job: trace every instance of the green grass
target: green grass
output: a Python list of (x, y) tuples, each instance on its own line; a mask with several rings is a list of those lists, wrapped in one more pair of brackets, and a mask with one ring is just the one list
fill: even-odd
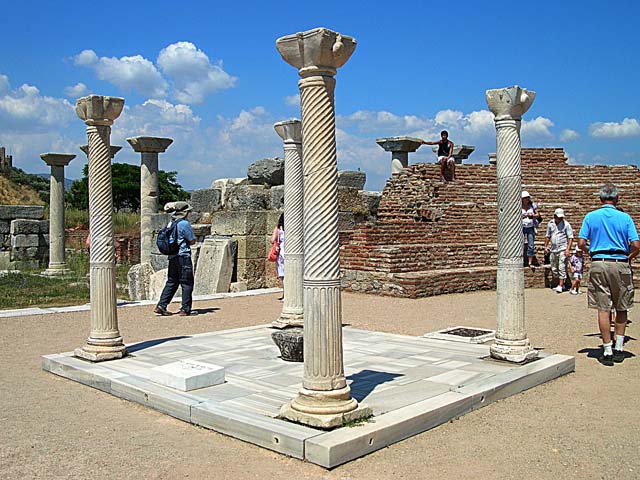
[[(130, 235), (139, 235), (140, 229), (140, 215), (136, 213), (117, 212), (113, 214), (114, 232), (117, 235), (129, 234)], [(65, 211), (65, 228), (73, 228), (79, 226), (84, 226), (88, 229), (89, 223), (89, 215), (88, 211), (68, 208)]]
[[(90, 299), (89, 289), (86, 275), (89, 271), (89, 258), (87, 254), (82, 252), (71, 252), (67, 257), (67, 267), (74, 272), (65, 278), (43, 277), (38, 274), (44, 269), (14, 273), (0, 274), (0, 309), (12, 309), (34, 307), (44, 307), (78, 305), (87, 303)], [(124, 264), (116, 266), (116, 282), (122, 287), (127, 285), (127, 273), (130, 265)], [(129, 299), (125, 288), (118, 288), (117, 295), (119, 299)]]

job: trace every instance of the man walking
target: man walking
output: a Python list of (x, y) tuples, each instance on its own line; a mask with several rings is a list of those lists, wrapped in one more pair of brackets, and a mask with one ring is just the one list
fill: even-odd
[(194, 283), (194, 274), (190, 247), (197, 242), (187, 217), (192, 208), (187, 202), (179, 201), (165, 205), (165, 211), (173, 213), (170, 225), (177, 222), (177, 231), (178, 253), (174, 255), (169, 255), (169, 262), (167, 280), (158, 303), (153, 313), (161, 316), (173, 315), (166, 309), (180, 285), (182, 288), (182, 304), (178, 316), (187, 316), (192, 315), (192, 294)]
[(564, 285), (566, 278), (566, 270), (567, 260), (571, 254), (571, 248), (574, 236), (571, 225), (565, 219), (564, 209), (558, 207), (554, 212), (554, 218), (548, 224), (544, 244), (544, 248), (545, 254), (549, 253), (551, 267), (553, 277), (558, 279), (558, 284), (553, 290), (558, 293), (562, 293), (564, 289)]
[[(630, 260), (639, 254), (640, 242), (636, 228), (630, 216), (616, 208), (619, 198), (618, 188), (612, 184), (605, 184), (599, 191), (602, 207), (585, 215), (579, 234), (578, 247), (590, 254), (592, 261), (589, 274), (588, 307), (598, 310), (598, 323), (602, 339), (603, 353), (598, 360), (607, 367), (624, 360), (624, 342), (627, 319), (627, 312), (634, 304), (634, 288)], [(615, 347), (612, 344), (609, 317), (611, 309), (616, 309), (615, 333), (616, 337)], [(591, 243), (587, 249), (586, 243), (588, 239)]]

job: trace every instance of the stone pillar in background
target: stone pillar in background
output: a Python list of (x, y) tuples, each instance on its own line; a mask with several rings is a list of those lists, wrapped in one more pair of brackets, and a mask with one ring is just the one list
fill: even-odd
[(140, 220), (141, 230), (140, 253), (140, 263), (151, 263), (151, 258), (152, 240), (153, 234), (151, 224), (151, 215), (158, 212), (159, 185), (158, 174), (158, 154), (166, 151), (166, 150), (173, 141), (171, 138), (149, 137), (140, 136), (138, 137), (127, 138), (127, 141), (135, 151), (141, 153), (140, 188)]
[(281, 315), (271, 326), (278, 328), (284, 328), (290, 326), (303, 326), (304, 320), (303, 286), (304, 270), (303, 215), (303, 174), (302, 151), (302, 125), (300, 120), (290, 120), (274, 124), (277, 133), (284, 141), (285, 169), (284, 192), (285, 237), (285, 249), (284, 303)]
[(377, 138), (376, 143), (382, 147), (386, 151), (392, 152), (391, 174), (398, 173), (408, 166), (408, 157), (410, 152), (415, 152), (422, 144), (422, 140), (417, 138), (405, 136), (398, 136), (394, 137)]
[(495, 358), (519, 363), (537, 357), (537, 352), (531, 346), (525, 329), (524, 278), (522, 253), (521, 192), (521, 146), (520, 135), (521, 117), (529, 108), (535, 98), (535, 92), (515, 86), (507, 88), (486, 91), (486, 100), (490, 110), (495, 114), (497, 154), (498, 222), (497, 316), (496, 342), (490, 347), (491, 355)]
[(342, 333), (342, 315), (339, 257), (337, 181), (337, 168), (334, 101), (335, 77), (337, 69), (346, 63), (356, 47), (355, 39), (323, 28), (319, 28), (279, 38), (276, 45), (283, 59), (299, 70), (303, 134), (304, 212), (304, 367), (303, 386), (297, 397), (282, 407), (281, 415), (290, 420), (322, 428), (331, 428), (342, 425), (343, 421), (368, 415), (368, 409), (358, 408), (358, 402), (352, 398), (344, 375)]
[(73, 154), (47, 153), (39, 155), (45, 163), (51, 167), (50, 182), (49, 223), (50, 244), (49, 245), (49, 262), (48, 267), (42, 274), (52, 276), (64, 275), (70, 271), (66, 269), (65, 246), (65, 232), (64, 228), (65, 224), (64, 197), (65, 190), (64, 185), (64, 167), (77, 156)]
[(122, 111), (125, 99), (113, 97), (92, 95), (76, 100), (76, 113), (87, 124), (88, 148), (88, 166), (90, 231), (91, 235), (90, 266), (91, 331), (86, 344), (73, 352), (76, 356), (95, 362), (125, 357), (127, 352), (118, 328), (116, 303), (115, 260), (113, 220), (113, 207), (110, 138), (111, 126)]

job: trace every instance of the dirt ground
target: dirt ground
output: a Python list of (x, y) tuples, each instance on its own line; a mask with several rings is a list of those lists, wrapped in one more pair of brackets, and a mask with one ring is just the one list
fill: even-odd
[[(22, 317), (0, 318), (0, 479), (60, 478), (165, 479), (191, 478), (240, 479), (409, 479), (522, 478), (640, 479), (640, 362), (631, 355), (637, 348), (635, 339), (640, 322), (631, 311), (627, 360), (613, 367), (604, 367), (595, 360), (600, 342), (594, 313), (586, 308), (586, 295), (572, 296), (534, 288), (526, 292), (527, 327), (533, 344), (548, 351), (576, 356), (576, 372), (481, 409), (429, 431), (329, 471), (181, 421), (40, 370), (40, 355), (72, 350), (83, 343), (88, 332), (88, 312)], [(344, 322), (360, 328), (415, 335), (454, 325), (495, 327), (495, 292), (478, 292), (411, 300), (343, 293)], [(131, 342), (267, 323), (276, 318), (282, 306), (275, 294), (194, 303), (196, 308), (219, 308), (213, 312), (194, 317), (154, 317), (150, 307), (120, 308), (118, 314), (124, 339)]]

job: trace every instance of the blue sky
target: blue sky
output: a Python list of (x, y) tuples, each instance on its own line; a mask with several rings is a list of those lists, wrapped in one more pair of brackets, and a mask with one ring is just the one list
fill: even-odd
[[(275, 38), (322, 25), (358, 39), (357, 51), (337, 75), (336, 102), (339, 168), (367, 171), (367, 189), (381, 190), (390, 170), (390, 155), (375, 144), (376, 136), (410, 135), (435, 140), (440, 130), (447, 128), (454, 143), (477, 146), (469, 161), (486, 162), (488, 153), (495, 151), (495, 130), (484, 97), (484, 90), (517, 84), (537, 92), (536, 100), (524, 119), (522, 142), (527, 147), (564, 147), (573, 163), (639, 164), (640, 154), (640, 98), (636, 93), (640, 62), (640, 41), (636, 31), (640, 8), (637, 2), (545, 1), (526, 3), (494, 1), (422, 2), (331, 1), (143, 2), (25, 1), (3, 3), (3, 40), (0, 44), (0, 142), (14, 154), (14, 164), (30, 172), (47, 171), (38, 154), (49, 151), (79, 153), (67, 170), (68, 178), (78, 178), (86, 160), (76, 146), (86, 142), (84, 126), (72, 110), (76, 97), (92, 93), (125, 97), (126, 109), (113, 126), (112, 143), (125, 146), (115, 160), (138, 164), (139, 158), (124, 141), (126, 137), (138, 135), (172, 136), (174, 143), (160, 158), (161, 169), (179, 171), (179, 181), (188, 189), (208, 187), (215, 178), (246, 176), (246, 165), (261, 158), (282, 155), (282, 142), (273, 130), (273, 122), (299, 116), (297, 72), (281, 59), (275, 47)], [(433, 153), (425, 146), (410, 156), (410, 162), (434, 161)]]

